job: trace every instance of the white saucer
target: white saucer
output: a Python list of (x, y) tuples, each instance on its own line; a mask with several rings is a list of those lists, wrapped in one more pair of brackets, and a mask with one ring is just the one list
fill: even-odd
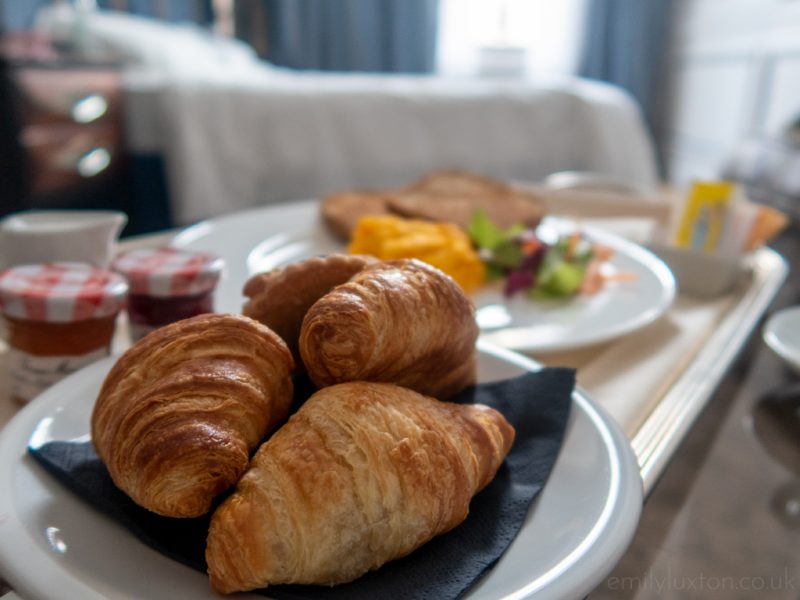
[(796, 371), (800, 374), (800, 306), (795, 306), (778, 311), (769, 318), (763, 329), (762, 336), (768, 347), (784, 360)]

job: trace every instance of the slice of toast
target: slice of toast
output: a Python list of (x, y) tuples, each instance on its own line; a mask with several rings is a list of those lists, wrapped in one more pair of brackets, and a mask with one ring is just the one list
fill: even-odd
[(320, 209), (322, 217), (325, 222), (336, 235), (344, 240), (349, 240), (360, 218), (364, 216), (389, 214), (388, 201), (388, 195), (381, 192), (355, 191), (330, 194), (322, 201)]
[(513, 188), (500, 182), (463, 171), (448, 170), (434, 172), (411, 186), (388, 195), (388, 209), (404, 217), (451, 222), (466, 230), (477, 208), (483, 209), (491, 221), (499, 227), (506, 228), (518, 223), (535, 228), (546, 212), (545, 203), (536, 195)]
[(456, 194), (481, 194), (486, 195), (506, 193), (509, 188), (501, 182), (466, 171), (454, 169), (434, 171), (411, 185), (408, 189), (433, 193)]

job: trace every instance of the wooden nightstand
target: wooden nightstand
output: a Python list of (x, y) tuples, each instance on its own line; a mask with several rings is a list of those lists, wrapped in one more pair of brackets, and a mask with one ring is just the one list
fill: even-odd
[(16, 60), (11, 62), (12, 75), (21, 96), (21, 115), (22, 127), (20, 142), (27, 154), (30, 168), (30, 186), (34, 207), (85, 207), (121, 201), (110, 197), (124, 175), (126, 159), (124, 148), (121, 79), (119, 69), (114, 66), (83, 64), (65, 61), (44, 62)]
[(9, 105), (14, 114), (0, 116), (13, 122), (9, 129), (16, 141), (14, 146), (7, 149), (13, 157), (22, 153), (24, 160), (15, 160), (19, 174), (15, 174), (19, 191), (3, 212), (25, 208), (81, 208), (114, 209), (129, 212), (133, 205), (131, 192), (129, 162), (124, 141), (124, 120), (121, 64), (88, 62), (64, 53), (53, 45), (48, 37), (34, 31), (10, 32), (0, 38), (0, 53), (3, 59), (3, 78), (13, 88), (4, 106)]

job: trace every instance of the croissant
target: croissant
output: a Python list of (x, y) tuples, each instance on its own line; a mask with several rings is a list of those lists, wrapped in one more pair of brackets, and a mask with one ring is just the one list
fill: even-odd
[(161, 515), (176, 517), (194, 517), (208, 512), (213, 498), (236, 482), (248, 465), (249, 454), (268, 430), (286, 417), (291, 402), (293, 388), (290, 376), (292, 361), (288, 348), (276, 334), (254, 320), (239, 315), (207, 314), (168, 325), (146, 336), (119, 358), (104, 381), (91, 416), (91, 430), (94, 446), (116, 485), (140, 505)]
[(252, 276), (245, 284), (243, 292), (249, 299), (244, 306), (243, 314), (255, 319), (271, 328), (285, 341), (292, 352), (297, 368), (302, 366), (298, 348), (298, 339), (302, 322), (309, 307), (332, 288), (348, 280), (367, 265), (377, 261), (373, 257), (357, 255), (333, 254), (325, 257), (314, 257), (267, 272)]
[(491, 481), (513, 443), (514, 429), (499, 412), (482, 405), (464, 405), (441, 402), (393, 384), (350, 382), (318, 390), (259, 450), (231, 496), (213, 513), (207, 540), (206, 557), (212, 587), (223, 594), (284, 583), (331, 585), (351, 581), (391, 560), (404, 556), (437, 535), (452, 529), (466, 518), (471, 497)]
[(454, 281), (440, 270), (415, 259), (402, 259), (369, 265), (355, 275), (346, 283), (336, 287), (313, 304), (305, 316), (300, 333), (300, 354), (312, 381), (319, 387), (347, 381), (362, 380), (395, 383), (438, 398), (447, 398), (476, 381), (475, 344), (478, 332), (473, 305)]

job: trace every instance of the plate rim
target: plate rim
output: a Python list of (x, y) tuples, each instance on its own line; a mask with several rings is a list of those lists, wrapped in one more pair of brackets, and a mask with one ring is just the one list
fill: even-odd
[[(601, 438), (611, 463), (618, 472), (618, 481), (607, 486), (620, 497), (613, 503), (606, 497), (606, 503), (610, 508), (600, 533), (607, 531), (609, 522), (613, 519), (615, 535), (593, 540), (597, 545), (590, 544), (565, 566), (567, 570), (577, 564), (591, 562), (592, 566), (579, 581), (555, 576), (544, 582), (533, 581), (525, 587), (506, 596), (504, 600), (517, 600), (535, 594), (538, 600), (549, 600), (582, 595), (592, 590), (613, 567), (627, 548), (637, 527), (642, 505), (642, 486), (637, 462), (626, 436), (613, 419), (577, 385), (572, 395), (573, 410), (578, 407)], [(21, 596), (33, 598), (49, 598), (56, 585), (68, 597), (103, 598), (98, 591), (57, 561), (35, 543), (34, 534), (20, 517), (14, 493), (0, 494), (0, 534), (5, 543), (0, 544), (0, 565), (3, 575)], [(35, 463), (27, 454), (27, 447), (34, 432), (42, 421), (58, 407), (59, 391), (69, 386), (72, 378), (92, 376), (91, 369), (104, 373), (118, 357), (112, 356), (89, 365), (60, 382), (22, 408), (0, 432), (0, 480), (13, 480), (16, 468), (28, 468)], [(478, 348), (492, 357), (526, 370), (539, 370), (543, 366), (536, 361), (507, 349), (479, 340)], [(592, 530), (601, 523), (599, 517)], [(567, 563), (567, 556), (558, 564)], [(15, 541), (11, 550), (10, 539)], [(577, 547), (569, 556), (579, 551)], [(36, 574), (25, 573), (26, 569)]]
[[(631, 319), (618, 325), (592, 335), (573, 336), (555, 343), (541, 344), (531, 340), (524, 343), (500, 343), (492, 337), (499, 332), (514, 329), (524, 331), (530, 327), (504, 328), (481, 331), (480, 335), (496, 345), (513, 351), (529, 353), (550, 353), (589, 347), (616, 339), (650, 325), (660, 318), (673, 304), (677, 295), (677, 285), (674, 275), (666, 263), (653, 252), (644, 246), (593, 225), (586, 225), (562, 216), (546, 215), (542, 223), (550, 223), (561, 229), (576, 229), (587, 234), (590, 238), (623, 253), (649, 271), (660, 284), (659, 302)], [(216, 229), (227, 227), (227, 222), (236, 223), (243, 219), (248, 220), (285, 209), (302, 210), (318, 208), (320, 199), (304, 199), (295, 201), (277, 203), (235, 212), (201, 221), (182, 229), (174, 235), (169, 245), (190, 248)], [(316, 220), (305, 224), (306, 233), (313, 237)], [(265, 234), (262, 242), (271, 237), (276, 234)], [(246, 263), (247, 257), (242, 257), (242, 261)]]
[(799, 321), (800, 319), (800, 305), (793, 305), (781, 309), (772, 314), (767, 320), (762, 329), (762, 338), (767, 346), (780, 358), (793, 368), (800, 371), (800, 347), (792, 348), (782, 341), (775, 329), (781, 320), (797, 315)]

